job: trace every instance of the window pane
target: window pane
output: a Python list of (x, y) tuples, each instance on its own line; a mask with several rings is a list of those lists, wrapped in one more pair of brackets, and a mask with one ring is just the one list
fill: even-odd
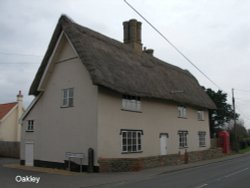
[(127, 142), (126, 138), (123, 138), (122, 140), (122, 144), (125, 145), (127, 144)]
[(128, 138), (131, 139), (132, 135), (132, 134), (131, 130), (129, 133), (128, 131)]
[(134, 152), (141, 151), (141, 132), (137, 131), (123, 131), (121, 134), (122, 137), (121, 142), (122, 142), (121, 144), (122, 148), (121, 148), (123, 152)]
[(68, 101), (69, 101), (68, 106), (71, 107), (73, 106), (73, 98), (69, 98)]
[(69, 95), (68, 93), (69, 98), (72, 97), (73, 97), (73, 88), (69, 88), (68, 91)]
[(132, 150), (132, 146), (130, 145), (128, 145), (128, 152), (131, 152)]
[(123, 147), (122, 145), (122, 150), (123, 152), (127, 151), (127, 146), (125, 144)]
[(133, 139), (136, 139), (136, 132), (133, 132)]
[(141, 145), (139, 143), (138, 147), (138, 151), (141, 151)]
[(67, 98), (68, 94), (67, 89), (63, 89), (63, 97), (64, 99)]

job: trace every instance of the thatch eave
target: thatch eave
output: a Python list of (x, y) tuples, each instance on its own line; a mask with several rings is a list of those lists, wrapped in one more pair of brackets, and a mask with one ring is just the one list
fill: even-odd
[(202, 108), (214, 109), (217, 107), (201, 87), (195, 77), (188, 71), (167, 63), (143, 52), (139, 54), (135, 52), (127, 45), (77, 24), (65, 16), (62, 16), (59, 21), (56, 27), (50, 43), (30, 89), (30, 94), (35, 95), (39, 95), (38, 86), (41, 79), (60, 34), (63, 31), (67, 36), (77, 53), (84, 66), (86, 67), (92, 80), (93, 84), (105, 87), (117, 92), (124, 94), (135, 95), (143, 97), (153, 98), (176, 102), (176, 103), (196, 106)]

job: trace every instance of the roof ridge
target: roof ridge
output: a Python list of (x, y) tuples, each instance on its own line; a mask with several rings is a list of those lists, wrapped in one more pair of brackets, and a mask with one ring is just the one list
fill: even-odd
[[(122, 42), (118, 40), (112, 38), (108, 36), (106, 36), (100, 33), (89, 28), (83, 26), (71, 20), (71, 23), (78, 28), (76, 28), (81, 34), (83, 29), (86, 32), (83, 32), (89, 36), (94, 37), (94, 38), (102, 41), (105, 42), (109, 43), (109, 44), (117, 47), (121, 47), (129, 51), (133, 51), (131, 48)], [(188, 76), (196, 79), (188, 70), (184, 69), (181, 68), (177, 66), (170, 63), (164, 61), (154, 56), (151, 56), (149, 57), (153, 58), (165, 66), (168, 65), (169, 67), (167, 68), (171, 68), (173, 70), (180, 71), (187, 75)], [(149, 55), (143, 52), (145, 51), (142, 51), (142, 54), (143, 56), (146, 55), (148, 56)], [(115, 41), (115, 44), (111, 42), (111, 39), (114, 43)], [(64, 16), (68, 19), (67, 16), (63, 15)]]
[(7, 103), (0, 103), (0, 105), (4, 105), (13, 104), (17, 104), (19, 102), (9, 102)]
[[(116, 39), (110, 37), (102, 34), (102, 33), (96, 31), (86, 27), (80, 25), (76, 23), (72, 22), (73, 25), (77, 27), (75, 28), (81, 33), (83, 33), (84, 30), (84, 34), (88, 34), (87, 35), (99, 40), (104, 41), (102, 42), (106, 42), (114, 46), (114, 45), (116, 46), (120, 46), (118, 47), (123, 46), (125, 48), (127, 48), (127, 45), (126, 45), (120, 41)], [(113, 43), (111, 42), (115, 42), (115, 44)], [(130, 49), (129, 47), (128, 49)]]

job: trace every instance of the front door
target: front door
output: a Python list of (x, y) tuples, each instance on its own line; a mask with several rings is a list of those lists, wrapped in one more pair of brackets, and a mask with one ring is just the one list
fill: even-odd
[(166, 133), (161, 133), (160, 136), (160, 154), (163, 155), (167, 155), (167, 140), (168, 134)]
[(34, 143), (30, 142), (26, 142), (25, 145), (25, 166), (33, 166), (33, 160), (34, 162), (33, 153), (33, 147)]

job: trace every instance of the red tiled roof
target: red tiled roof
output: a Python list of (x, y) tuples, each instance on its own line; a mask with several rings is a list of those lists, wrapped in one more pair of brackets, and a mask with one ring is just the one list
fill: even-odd
[(18, 102), (14, 102), (12, 103), (0, 104), (0, 121), (3, 117), (4, 118), (5, 115), (10, 111), (11, 111), (11, 110), (17, 103)]

